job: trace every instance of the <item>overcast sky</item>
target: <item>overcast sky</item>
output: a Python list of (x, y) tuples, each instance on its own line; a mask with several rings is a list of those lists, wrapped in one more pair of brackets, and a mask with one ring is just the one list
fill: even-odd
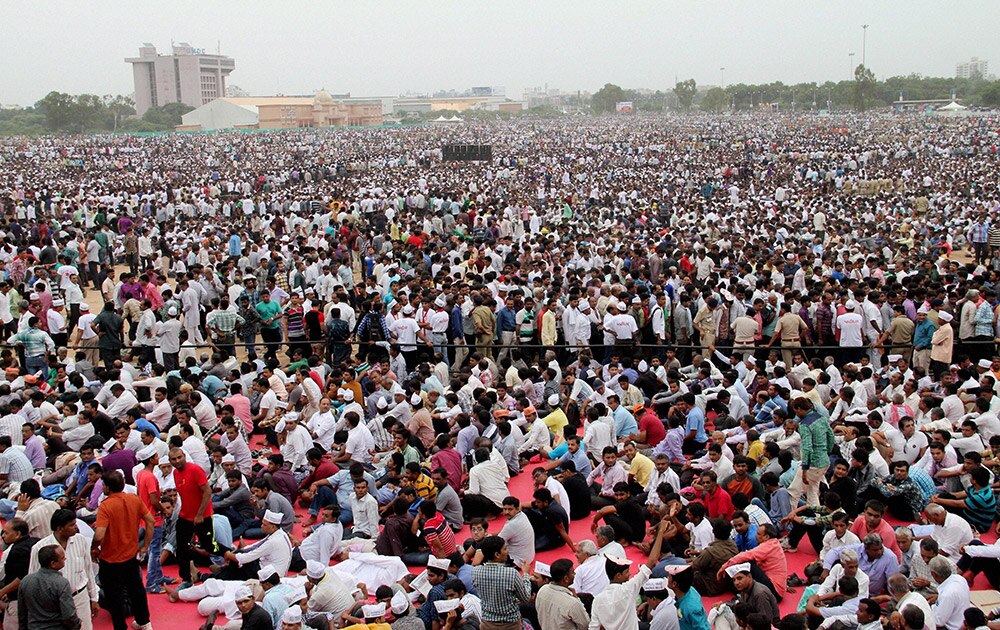
[(1000, 72), (1000, 41), (995, 32), (1000, 20), (998, 0), (897, 0), (818, 2), (783, 0), (632, 0), (422, 0), (318, 0), (270, 0), (70, 1), (20, 2), (5, 0), (0, 56), (0, 103), (30, 105), (53, 89), (71, 93), (132, 94), (132, 68), (123, 61), (148, 41), (167, 54), (172, 40), (215, 51), (234, 57), (237, 65), (228, 82), (256, 95), (311, 93), (320, 88), (361, 97), (503, 85), (514, 99), (531, 86), (594, 91), (609, 81), (627, 88), (668, 89), (679, 79), (692, 77), (700, 84), (720, 84), (723, 65), (727, 84), (741, 82), (837, 80), (848, 78), (851, 51), (859, 64), (862, 51), (862, 24), (868, 23), (867, 62), (878, 78), (915, 72), (935, 76), (953, 76), (956, 63), (977, 56), (991, 61), (990, 73)]

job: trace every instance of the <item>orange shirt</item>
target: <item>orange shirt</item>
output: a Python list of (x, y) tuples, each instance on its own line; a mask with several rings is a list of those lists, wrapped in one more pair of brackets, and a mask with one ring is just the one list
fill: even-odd
[(138, 496), (120, 492), (108, 495), (101, 503), (98, 509), (95, 528), (107, 528), (103, 539), (99, 559), (111, 563), (122, 563), (136, 558), (139, 547), (138, 530), (139, 524), (149, 511)]

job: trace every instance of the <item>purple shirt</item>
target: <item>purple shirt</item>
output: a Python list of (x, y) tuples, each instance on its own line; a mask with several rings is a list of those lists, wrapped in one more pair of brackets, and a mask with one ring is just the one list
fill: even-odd
[(136, 466), (137, 462), (134, 452), (130, 449), (119, 449), (108, 453), (102, 460), (102, 465), (105, 471), (116, 470), (120, 470), (128, 484), (134, 484), (132, 470)]
[(32, 435), (24, 444), (24, 451), (34, 470), (40, 470), (46, 468), (46, 457), (43, 445), (41, 439), (36, 435)]

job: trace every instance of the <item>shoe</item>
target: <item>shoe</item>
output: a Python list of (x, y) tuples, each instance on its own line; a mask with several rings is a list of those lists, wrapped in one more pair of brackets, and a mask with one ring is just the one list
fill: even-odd
[(147, 594), (162, 594), (166, 593), (165, 589), (159, 585), (154, 586), (145, 588)]
[(782, 539), (780, 543), (782, 549), (787, 552), (794, 552), (798, 550), (792, 547), (790, 543), (789, 543), (787, 539)]
[(807, 582), (795, 574), (793, 573), (787, 578), (786, 583), (786, 587), (796, 587), (803, 586), (807, 585)]
[(192, 582), (187, 581), (183, 581), (178, 584), (175, 590), (178, 590), (176, 591), (187, 589), (192, 587), (193, 586)]
[(176, 584), (180, 582), (179, 578), (171, 577), (165, 577), (163, 578), (162, 579), (162, 584), (167, 585), (172, 585)]

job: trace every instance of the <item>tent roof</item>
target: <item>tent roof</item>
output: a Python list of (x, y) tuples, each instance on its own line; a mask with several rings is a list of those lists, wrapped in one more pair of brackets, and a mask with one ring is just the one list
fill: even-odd
[(953, 100), (952, 102), (939, 108), (938, 107), (938, 111), (956, 111), (967, 110), (968, 108), (959, 104)]

